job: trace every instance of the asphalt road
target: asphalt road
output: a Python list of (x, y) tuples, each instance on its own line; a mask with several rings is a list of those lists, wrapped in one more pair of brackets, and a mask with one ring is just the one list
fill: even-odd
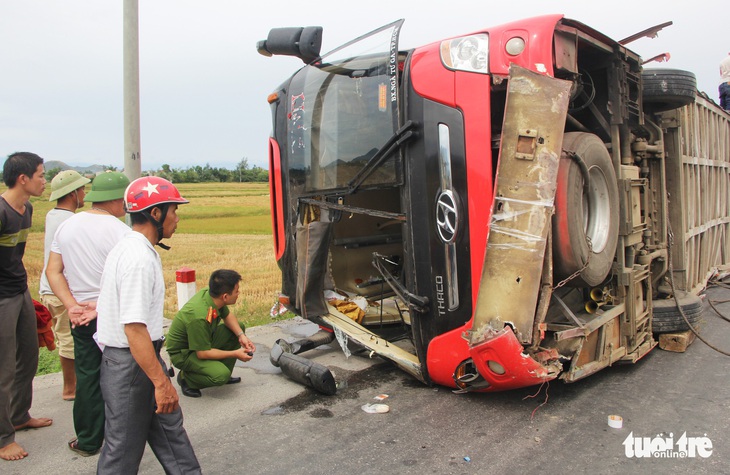
[[(348, 360), (336, 346), (312, 351), (317, 361), (330, 366), (343, 386), (335, 396), (323, 396), (288, 380), (268, 362), (268, 349), (278, 337), (292, 339), (312, 333), (316, 329), (300, 319), (251, 329), (250, 335), (259, 348), (252, 364), (234, 371), (245, 380), (240, 384), (205, 390), (201, 399), (182, 398), (186, 427), (205, 473), (214, 474), (335, 474), (422, 474), (585, 473), (600, 474), (651, 473), (730, 473), (730, 359), (696, 340), (684, 354), (656, 349), (635, 365), (615, 366), (576, 383), (551, 382), (549, 386), (500, 393), (455, 395), (449, 389), (426, 387), (382, 360), (351, 356)], [(82, 458), (66, 449), (65, 442), (72, 437), (71, 405), (60, 400), (60, 375), (37, 377), (33, 415), (54, 417), (53, 427), (19, 433), (16, 439), (32, 454), (20, 462), (0, 462), (0, 473), (94, 473), (97, 457)], [(701, 334), (717, 346), (730, 351), (730, 323), (722, 320), (706, 304)], [(642, 444), (651, 443), (673, 457), (627, 457), (627, 447), (637, 448), (630, 434)], [(387, 394), (388, 414), (368, 414), (361, 408), (379, 394)], [(139, 471), (144, 474), (163, 473), (160, 466), (148, 448)], [(710, 288), (706, 297), (715, 301), (730, 300), (730, 289)], [(701, 446), (704, 450), (680, 459), (681, 435), (690, 445)], [(623, 417), (623, 429), (609, 428), (606, 417), (613, 414)], [(730, 301), (716, 305), (725, 316), (730, 316)]]

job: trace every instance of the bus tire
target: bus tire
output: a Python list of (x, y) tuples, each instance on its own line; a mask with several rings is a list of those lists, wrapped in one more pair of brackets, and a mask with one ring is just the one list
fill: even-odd
[[(652, 330), (654, 334), (678, 332), (685, 331), (690, 329), (683, 317), (673, 297), (668, 299), (653, 300), (652, 305), (653, 309)], [(693, 294), (681, 291), (678, 291), (677, 295), (680, 306), (690, 324), (695, 328), (702, 316), (703, 304), (701, 298)]]
[(645, 69), (642, 73), (643, 91), (643, 103), (646, 109), (655, 112), (661, 112), (680, 108), (694, 102), (696, 96), (697, 82), (694, 73), (688, 71), (673, 69)]
[[(579, 275), (565, 284), (574, 287), (595, 287), (603, 282), (611, 270), (617, 246), (619, 226), (619, 213), (618, 186), (611, 158), (603, 142), (596, 135), (582, 132), (570, 132), (565, 134), (558, 172), (552, 232), (554, 269), (554, 284), (580, 271)], [(579, 163), (566, 152), (573, 152), (584, 162), (590, 178), (587, 194), (584, 189), (584, 176)], [(590, 248), (587, 237), (591, 240)]]

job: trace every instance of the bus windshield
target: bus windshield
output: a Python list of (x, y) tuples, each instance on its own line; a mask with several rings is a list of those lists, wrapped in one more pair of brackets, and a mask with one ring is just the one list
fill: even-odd
[[(320, 60), (301, 69), (292, 79), (288, 93), (287, 138), (291, 184), (302, 194), (314, 194), (322, 191), (343, 189), (393, 134), (398, 128), (398, 38), (402, 19), (353, 41), (327, 54)], [(395, 154), (364, 180), (363, 187), (394, 185), (400, 181), (400, 161)]]

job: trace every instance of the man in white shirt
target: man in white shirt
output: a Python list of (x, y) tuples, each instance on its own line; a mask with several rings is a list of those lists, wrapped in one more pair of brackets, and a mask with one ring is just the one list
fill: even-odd
[(101, 371), (101, 385), (106, 411), (105, 441), (97, 466), (97, 474), (137, 474), (147, 441), (167, 474), (196, 474), (202, 472), (183, 424), (178, 394), (168, 375), (166, 367), (159, 354), (164, 340), (163, 319), (165, 288), (160, 258), (153, 246), (168, 248), (159, 241), (172, 236), (179, 220), (176, 213), (178, 205), (188, 203), (170, 181), (157, 177), (143, 177), (132, 182), (125, 193), (125, 201), (132, 225), (133, 232), (124, 237), (109, 254), (104, 268), (98, 305), (98, 342), (104, 346)]
[(61, 224), (56, 232), (49, 257), (46, 273), (51, 289), (69, 312), (74, 342), (75, 368), (77, 380), (73, 411), (74, 426), (77, 436), (68, 442), (69, 449), (83, 456), (91, 456), (99, 452), (104, 439), (104, 406), (99, 383), (101, 359), (101, 353), (94, 339), (97, 324), (95, 306), (99, 293), (102, 271), (108, 254), (121, 238), (132, 230), (118, 218), (125, 215), (123, 196), (130, 180), (121, 172), (105, 172), (94, 178), (91, 188), (85, 199), (93, 204), (90, 210), (76, 214)]
[(47, 213), (45, 220), (44, 267), (41, 275), (39, 293), (41, 302), (49, 311), (52, 317), (53, 329), (57, 345), (63, 380), (62, 395), (63, 400), (73, 400), (75, 396), (76, 382), (74, 363), (74, 349), (68, 312), (61, 302), (52, 292), (45, 273), (49, 255), (55, 233), (61, 223), (73, 216), (78, 209), (84, 207), (85, 185), (92, 181), (73, 170), (66, 170), (56, 174), (51, 183), (51, 194), (48, 201), (56, 201), (56, 206)]

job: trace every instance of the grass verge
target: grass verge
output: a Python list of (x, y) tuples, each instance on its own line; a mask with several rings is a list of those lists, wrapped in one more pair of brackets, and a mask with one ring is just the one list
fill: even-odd
[(46, 347), (41, 347), (39, 350), (39, 361), (37, 375), (41, 375), (59, 372), (61, 371), (60, 362), (57, 349), (50, 352)]

